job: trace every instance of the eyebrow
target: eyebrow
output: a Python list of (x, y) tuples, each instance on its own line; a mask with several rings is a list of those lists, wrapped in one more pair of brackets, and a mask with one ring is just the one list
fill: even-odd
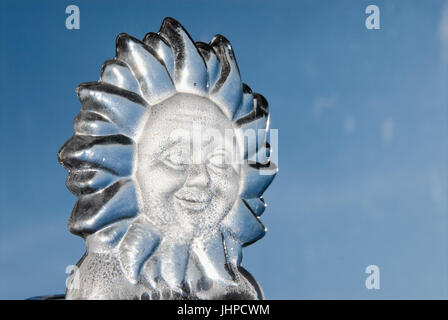
[(179, 137), (175, 139), (167, 139), (168, 143), (162, 146), (157, 151), (153, 153), (145, 152), (143, 155), (146, 157), (156, 158), (160, 156), (160, 155), (164, 153), (175, 145), (179, 143), (181, 139), (181, 137)]

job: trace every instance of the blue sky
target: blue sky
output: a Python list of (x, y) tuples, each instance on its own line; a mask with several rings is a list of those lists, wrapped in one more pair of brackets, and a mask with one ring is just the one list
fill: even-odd
[[(72, 134), (72, 122), (80, 107), (74, 89), (79, 83), (97, 80), (102, 63), (114, 56), (115, 37), (122, 31), (141, 39), (148, 31), (157, 31), (164, 17), (171, 16), (183, 23), (194, 39), (207, 42), (217, 33), (225, 35), (232, 43), (244, 81), (267, 98), (271, 109), (271, 127), (279, 130), (279, 174), (265, 194), (268, 207), (262, 218), (269, 231), (264, 239), (245, 249), (243, 264), (261, 284), (268, 299), (333, 299), (448, 298), (448, 147), (447, 143), (448, 125), (447, 71), (448, 59), (448, 3), (443, 1), (327, 1), (117, 1), (1, 1), (0, 6), (0, 155), (0, 298), (21, 298), (64, 292), (66, 266), (76, 263), (84, 251), (83, 241), (69, 233), (66, 226), (75, 198), (65, 187), (66, 172), (57, 162), (57, 150)], [(381, 290), (366, 290), (364, 269), (371, 264), (379, 265)], [(380, 8), (381, 30), (366, 30), (365, 7), (374, 3)], [(67, 30), (65, 8), (71, 4), (79, 5), (81, 13), (81, 30)]]

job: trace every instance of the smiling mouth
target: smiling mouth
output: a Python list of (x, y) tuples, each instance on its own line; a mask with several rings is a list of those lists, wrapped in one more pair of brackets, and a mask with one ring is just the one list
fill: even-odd
[(210, 201), (210, 199), (195, 199), (187, 197), (180, 197), (175, 195), (175, 200), (181, 207), (190, 211), (200, 211), (205, 209), (208, 205)]

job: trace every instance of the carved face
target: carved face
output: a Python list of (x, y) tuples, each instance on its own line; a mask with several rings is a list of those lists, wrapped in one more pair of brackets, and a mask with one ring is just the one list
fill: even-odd
[(188, 94), (178, 94), (152, 107), (148, 120), (140, 135), (136, 168), (136, 175), (140, 189), (140, 201), (143, 211), (157, 224), (161, 224), (166, 228), (171, 226), (180, 232), (170, 233), (175, 236), (199, 236), (211, 231), (232, 208), (238, 196), (240, 177), (239, 158), (238, 149), (233, 142), (233, 124), (212, 101), (208, 99)]

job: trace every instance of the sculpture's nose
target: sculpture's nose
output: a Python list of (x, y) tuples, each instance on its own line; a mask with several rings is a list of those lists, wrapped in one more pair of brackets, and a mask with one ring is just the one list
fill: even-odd
[(209, 186), (210, 181), (210, 177), (206, 168), (205, 164), (192, 164), (191, 166), (190, 164), (188, 175), (185, 184), (187, 185), (185, 186), (205, 188)]

